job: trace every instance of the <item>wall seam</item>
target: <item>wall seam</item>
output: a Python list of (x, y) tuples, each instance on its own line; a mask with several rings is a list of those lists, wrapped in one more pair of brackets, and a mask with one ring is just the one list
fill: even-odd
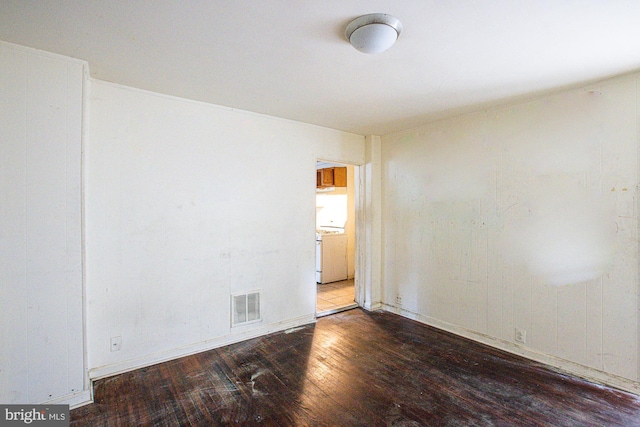
[[(638, 212), (639, 208), (638, 205), (640, 201), (638, 199), (638, 174), (640, 170), (640, 124), (638, 118), (638, 75), (636, 75), (634, 79), (635, 93), (634, 111), (635, 115), (636, 133), (636, 160), (637, 164), (636, 169), (635, 203), (636, 217), (635, 225), (636, 229), (636, 261), (638, 266), (640, 267), (640, 252), (638, 249), (638, 225), (639, 217)], [(640, 268), (638, 268), (636, 272), (636, 296), (637, 300), (636, 311), (636, 332), (637, 336), (636, 343), (636, 380), (640, 380), (640, 316), (638, 316), (640, 308), (640, 293), (638, 290), (640, 283)]]
[(29, 231), (28, 198), (29, 168), (28, 155), (29, 125), (28, 127), (29, 97), (30, 87), (29, 89), (30, 71), (31, 63), (30, 56), (25, 54), (26, 62), (25, 94), (24, 135), (24, 180), (25, 185), (24, 204), (25, 213), (24, 234), (24, 248), (25, 270), (24, 277), (25, 305), (26, 341), (26, 368), (27, 383), (26, 392), (28, 401), (32, 402), (31, 390), (30, 386), (31, 382), (30, 375), (31, 370), (29, 369), (30, 357), (31, 334), (29, 332), (30, 317), (28, 308), (29, 306), (29, 269), (28, 265), (29, 255), (29, 238), (28, 240)]

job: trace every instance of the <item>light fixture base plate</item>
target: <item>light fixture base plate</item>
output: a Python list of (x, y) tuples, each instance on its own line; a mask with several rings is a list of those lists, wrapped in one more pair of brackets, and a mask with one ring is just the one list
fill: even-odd
[(384, 24), (394, 28), (399, 36), (401, 33), (403, 28), (399, 19), (389, 14), (378, 13), (374, 13), (361, 16), (355, 19), (348, 24), (345, 31), (346, 40), (350, 40), (352, 33), (359, 28), (371, 24)]

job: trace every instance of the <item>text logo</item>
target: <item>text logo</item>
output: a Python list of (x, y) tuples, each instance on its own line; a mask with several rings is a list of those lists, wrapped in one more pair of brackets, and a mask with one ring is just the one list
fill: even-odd
[(21, 426), (58, 427), (69, 427), (69, 405), (0, 405), (0, 427), (9, 426)]

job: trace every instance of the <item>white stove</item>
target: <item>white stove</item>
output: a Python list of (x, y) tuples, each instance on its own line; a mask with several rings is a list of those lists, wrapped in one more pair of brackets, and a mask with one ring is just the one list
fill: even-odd
[(322, 240), (324, 235), (325, 236), (334, 235), (344, 234), (344, 230), (343, 229), (339, 230), (322, 230), (318, 229), (317, 231), (316, 229), (316, 240)]
[(344, 232), (344, 228), (330, 227), (319, 227), (316, 231), (316, 279), (317, 283), (328, 283), (347, 279), (348, 272), (347, 261), (347, 237)]
[(344, 234), (344, 227), (330, 226), (319, 226), (316, 230), (316, 240), (322, 240), (322, 237), (327, 235)]

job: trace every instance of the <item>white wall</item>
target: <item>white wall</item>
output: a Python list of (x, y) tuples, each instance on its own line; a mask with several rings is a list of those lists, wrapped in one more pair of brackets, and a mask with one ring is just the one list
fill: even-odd
[[(383, 214), (384, 302), (387, 308), (434, 325), (627, 389), (638, 391), (638, 217), (637, 212), (638, 156), (638, 75), (630, 75), (583, 88), (459, 117), (383, 138)], [(526, 331), (526, 344), (515, 343), (515, 327)]]
[(41, 403), (46, 402), (75, 403), (88, 400), (84, 363), (81, 202), (81, 157), (84, 63), (66, 58), (0, 42), (0, 208), (0, 324), (2, 340), (0, 347), (0, 403)]
[(370, 135), (365, 138), (365, 162), (356, 175), (355, 198), (361, 202), (356, 205), (356, 232), (358, 240), (356, 250), (355, 296), (357, 304), (369, 310), (382, 309), (382, 208), (382, 163), (381, 159), (382, 149), (380, 136)]
[[(358, 164), (364, 163), (364, 137), (332, 130), (141, 91), (93, 80), (91, 84), (91, 115), (86, 155), (86, 257), (89, 367), (94, 378), (313, 320), (315, 311), (315, 165), (317, 157)], [(230, 294), (262, 289), (263, 322), (239, 328), (230, 328)], [(110, 337), (122, 337), (121, 351), (110, 352)]]

